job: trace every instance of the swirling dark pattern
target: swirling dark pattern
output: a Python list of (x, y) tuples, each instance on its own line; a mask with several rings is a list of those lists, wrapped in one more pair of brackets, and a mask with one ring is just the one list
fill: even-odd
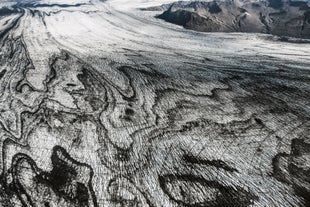
[[(232, 42), (233, 35), (215, 37), (189, 33), (160, 23), (152, 17), (145, 18), (113, 8), (113, 2), (85, 1), (70, 3), (31, 1), (11, 2), (0, 9), (0, 158), (0, 206), (43, 206), (47, 207), (58, 206), (136, 206), (143, 207), (208, 206), (235, 207), (256, 206), (308, 206), (310, 189), (309, 170), (309, 133), (310, 61), (307, 50), (295, 45), (283, 45), (264, 36), (245, 36), (245, 38), (262, 38), (263, 45), (251, 45), (239, 54), (219, 53), (215, 48)], [(143, 33), (141, 25), (173, 34), (170, 38), (192, 37), (187, 39), (192, 45), (182, 51), (172, 48), (168, 40)], [(279, 47), (274, 49), (275, 55), (260, 54), (260, 50), (270, 49), (268, 44)], [(68, 17), (70, 22), (61, 34), (57, 29)], [(200, 43), (207, 42), (212, 49), (204, 50)], [(290, 54), (281, 55), (282, 48), (293, 50)], [(71, 35), (71, 24), (77, 24), (75, 35)], [(84, 18), (76, 18), (77, 13)], [(83, 21), (88, 18), (95, 21)], [(87, 26), (95, 24), (95, 28)]]

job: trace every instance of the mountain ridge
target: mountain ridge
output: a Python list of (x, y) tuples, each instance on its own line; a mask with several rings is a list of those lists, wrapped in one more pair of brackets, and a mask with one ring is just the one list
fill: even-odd
[(208, 2), (204, 1), (190, 1), (192, 2), (179, 1), (168, 5), (164, 5), (157, 7), (148, 8), (148, 10), (156, 11), (164, 11), (162, 14), (155, 16), (168, 22), (183, 26), (184, 28), (202, 32), (236, 32), (259, 33), (263, 33), (281, 36), (310, 39), (310, 9), (309, 2), (301, 1), (291, 1), (269, 0), (267, 1), (212, 1)]

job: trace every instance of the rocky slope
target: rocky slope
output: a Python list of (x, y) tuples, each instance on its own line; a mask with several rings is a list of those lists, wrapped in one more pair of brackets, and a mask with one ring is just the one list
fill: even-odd
[[(163, 20), (183, 26), (186, 28), (198, 31), (207, 32), (239, 32), (262, 33), (272, 34), (282, 36), (286, 36), (302, 38), (310, 38), (310, 10), (309, 3), (301, 1), (283, 1), (279, 0), (257, 1), (236, 1), (232, 1), (192, 2), (177, 2), (170, 4), (170, 6), (157, 7), (158, 10), (162, 8), (167, 8), (158, 18), (165, 19)], [(157, 8), (150, 8), (151, 10), (155, 10)]]

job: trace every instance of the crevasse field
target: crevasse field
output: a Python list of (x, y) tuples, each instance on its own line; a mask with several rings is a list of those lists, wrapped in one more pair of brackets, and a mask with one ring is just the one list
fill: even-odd
[(155, 18), (160, 11), (143, 11), (139, 9), (172, 2), (168, 0), (111, 0), (103, 1), (65, 0), (27, 1), (9, 2), (0, 0), (0, 127), (1, 153), (0, 206), (65, 207), (95, 206), (164, 207), (186, 206), (195, 207), (250, 207), (309, 206), (310, 185), (310, 44), (279, 41), (279, 37), (263, 34), (229, 33), (202, 33), (191, 31)]

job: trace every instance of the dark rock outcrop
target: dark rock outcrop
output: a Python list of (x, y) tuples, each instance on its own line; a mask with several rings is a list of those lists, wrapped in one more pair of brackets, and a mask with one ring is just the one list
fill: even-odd
[(310, 38), (310, 8), (309, 3), (302, 1), (287, 1), (279, 0), (257, 1), (243, 1), (234, 0), (230, 1), (220, 1), (204, 2), (200, 1), (190, 2), (182, 2), (182, 1), (173, 3), (161, 14), (157, 16), (157, 17), (169, 22), (183, 26), (188, 29), (204, 32), (237, 32), (260, 33), (266, 33), (275, 35), (302, 38)]

